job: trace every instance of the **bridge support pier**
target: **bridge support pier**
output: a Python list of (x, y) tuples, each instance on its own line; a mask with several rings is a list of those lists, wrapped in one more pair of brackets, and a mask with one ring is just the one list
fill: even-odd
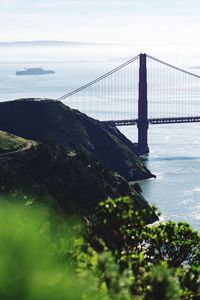
[(140, 58), (139, 79), (139, 90), (138, 111), (138, 121), (137, 125), (138, 129), (138, 154), (141, 155), (147, 154), (149, 153), (148, 140), (148, 111), (147, 90), (147, 75), (146, 58), (146, 54), (140, 54)]

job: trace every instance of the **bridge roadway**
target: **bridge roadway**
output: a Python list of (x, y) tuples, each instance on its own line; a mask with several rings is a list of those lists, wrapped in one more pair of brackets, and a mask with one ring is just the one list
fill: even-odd
[[(148, 124), (152, 125), (161, 124), (170, 124), (187, 123), (191, 123), (200, 122), (200, 116), (195, 116), (193, 117), (179, 117), (161, 118), (156, 118), (148, 119)], [(128, 120), (116, 120), (104, 121), (102, 122), (111, 126), (130, 126), (137, 125), (138, 123), (138, 119), (132, 119)]]

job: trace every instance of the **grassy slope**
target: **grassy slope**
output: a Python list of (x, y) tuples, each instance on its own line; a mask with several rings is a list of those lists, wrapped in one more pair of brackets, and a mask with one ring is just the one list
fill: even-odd
[(2, 131), (0, 131), (0, 154), (4, 153), (9, 152), (15, 151), (25, 146), (26, 146), (27, 142), (28, 141), (22, 138), (6, 132)]

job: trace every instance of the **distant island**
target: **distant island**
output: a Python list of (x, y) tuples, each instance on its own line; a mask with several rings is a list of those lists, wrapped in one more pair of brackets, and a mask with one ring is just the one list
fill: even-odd
[(20, 71), (16, 71), (15, 75), (40, 75), (49, 74), (53, 74), (56, 72), (52, 70), (45, 70), (42, 68), (27, 68), (27, 69), (25, 68), (24, 70)]

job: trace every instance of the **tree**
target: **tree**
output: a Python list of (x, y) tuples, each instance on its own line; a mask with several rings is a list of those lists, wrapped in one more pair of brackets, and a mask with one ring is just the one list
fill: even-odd
[(98, 243), (98, 239), (102, 239), (107, 247), (112, 251), (116, 253), (119, 258), (122, 253), (131, 254), (140, 252), (144, 241), (142, 233), (144, 229), (148, 222), (147, 221), (150, 214), (155, 215), (155, 209), (150, 210), (148, 211), (144, 208), (138, 208), (135, 201), (134, 197), (121, 197), (114, 200), (110, 198), (104, 201), (99, 203), (98, 208), (95, 214), (92, 219), (90, 231), (89, 240), (94, 242), (94, 247), (97, 247)]
[(92, 247), (102, 254), (109, 249), (114, 256), (115, 260), (119, 265), (121, 274), (125, 271), (131, 272), (129, 279), (131, 282), (131, 291), (134, 296), (147, 297), (144, 299), (171, 299), (182, 299), (186, 300), (191, 299), (199, 299), (200, 292), (199, 288), (200, 278), (200, 268), (198, 267), (200, 263), (200, 235), (186, 223), (176, 223), (171, 221), (165, 222), (159, 222), (152, 224), (147, 224), (146, 217), (149, 212), (137, 208), (133, 198), (127, 197), (121, 197), (115, 200), (108, 199), (100, 203), (91, 223), (89, 221), (89, 232), (87, 239)]
[(200, 262), (199, 259), (200, 239), (200, 235), (194, 230), (192, 228), (189, 224), (181, 222), (177, 224), (171, 221), (164, 223), (160, 223), (154, 226), (146, 227), (143, 232), (143, 236), (145, 243), (145, 247), (144, 247), (146, 259), (157, 265), (162, 260), (168, 261), (167, 262), (170, 267), (178, 267), (184, 264), (191, 264), (196, 261)]

